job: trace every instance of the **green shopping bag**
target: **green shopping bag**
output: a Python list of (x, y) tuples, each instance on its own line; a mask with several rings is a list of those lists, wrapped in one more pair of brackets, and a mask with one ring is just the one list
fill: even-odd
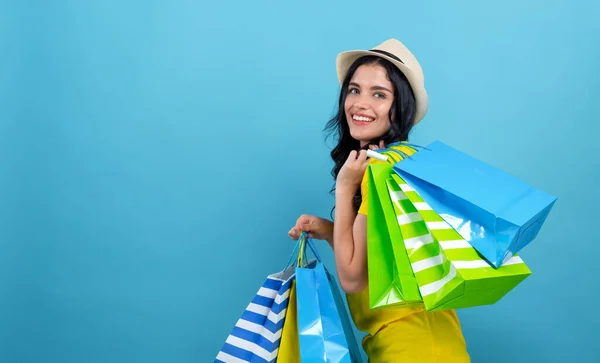
[(389, 194), (412, 269), (415, 275), (426, 310), (430, 311), (462, 308), (492, 304), (496, 302), (532, 273), (520, 257), (515, 255), (498, 268), (492, 266), (455, 230), (426, 203), (402, 178), (395, 174), (386, 179)]
[(368, 278), (370, 309), (404, 305), (422, 304), (416, 279), (412, 271), (411, 264), (403, 244), (403, 240), (386, 184), (386, 180), (393, 175), (392, 164), (370, 164), (367, 169), (368, 185), (367, 249), (368, 261)]

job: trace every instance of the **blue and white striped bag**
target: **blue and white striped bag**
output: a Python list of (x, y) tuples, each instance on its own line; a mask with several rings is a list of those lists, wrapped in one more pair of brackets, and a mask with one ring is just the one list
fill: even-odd
[(291, 285), (295, 277), (295, 266), (290, 266), (284, 270), (273, 275), (269, 275), (230, 333), (216, 358), (215, 363), (259, 362), (263, 363), (276, 361), (288, 304)]

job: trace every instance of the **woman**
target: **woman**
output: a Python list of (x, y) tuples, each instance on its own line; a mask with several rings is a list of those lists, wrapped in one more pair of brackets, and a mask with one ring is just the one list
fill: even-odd
[[(411, 128), (425, 116), (428, 104), (421, 67), (410, 51), (399, 40), (391, 39), (368, 51), (350, 51), (339, 54), (337, 58), (337, 71), (341, 86), (338, 114), (327, 123), (327, 128), (338, 135), (338, 145), (330, 152), (335, 164), (332, 173), (335, 179), (335, 215), (334, 222), (316, 216), (302, 215), (288, 234), (293, 239), (298, 239), (303, 230), (316, 239), (326, 240), (334, 251), (336, 267), (341, 286), (346, 293), (351, 314), (358, 329), (367, 333), (363, 341), (363, 346), (371, 362), (470, 362), (456, 311), (426, 312), (423, 306), (399, 307), (371, 310), (369, 306), (367, 260), (367, 184), (364, 176), (368, 163), (379, 162), (374, 159), (367, 159), (366, 149), (380, 149), (394, 142), (407, 141)], [(408, 154), (412, 153), (411, 149), (403, 146), (392, 146)], [(396, 153), (389, 153), (390, 158)]]

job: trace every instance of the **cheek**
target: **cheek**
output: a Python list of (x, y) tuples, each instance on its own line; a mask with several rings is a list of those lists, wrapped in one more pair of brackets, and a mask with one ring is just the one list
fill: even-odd
[(389, 104), (386, 103), (386, 104), (379, 106), (377, 112), (377, 116), (382, 120), (384, 120), (390, 122), (390, 117), (389, 110), (390, 112), (391, 103)]
[(352, 105), (351, 100), (350, 102), (349, 98), (346, 98), (344, 102), (344, 109), (346, 113), (348, 112)]

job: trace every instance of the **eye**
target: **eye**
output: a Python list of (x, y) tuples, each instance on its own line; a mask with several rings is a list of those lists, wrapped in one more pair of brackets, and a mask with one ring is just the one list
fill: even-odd
[(384, 93), (383, 93), (377, 92), (379, 93), (375, 93), (374, 96), (376, 98), (384, 99), (386, 98)]
[(358, 94), (359, 92), (359, 90), (357, 88), (353, 87), (352, 87), (348, 89), (348, 93), (351, 94)]

